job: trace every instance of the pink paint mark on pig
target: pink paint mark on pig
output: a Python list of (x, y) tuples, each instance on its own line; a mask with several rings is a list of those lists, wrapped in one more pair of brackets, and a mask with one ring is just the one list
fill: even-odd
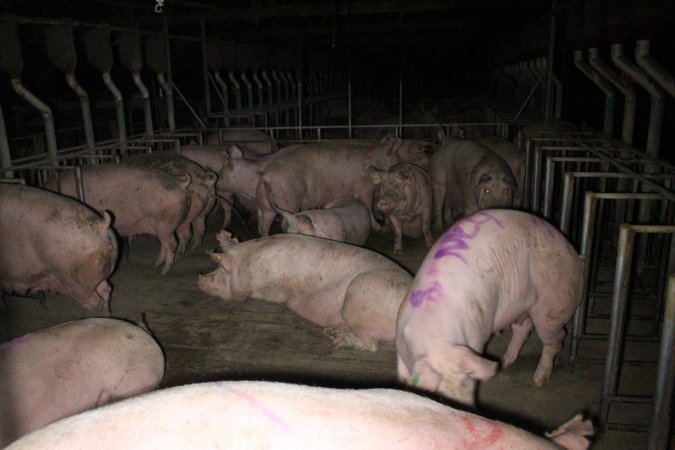
[(247, 401), (253, 408), (287, 431), (291, 431), (290, 425), (281, 417), (262, 403), (249, 393), (232, 388), (223, 384), (220, 385), (226, 390)]
[(481, 436), (476, 429), (473, 423), (469, 417), (462, 417), (462, 421), (466, 429), (473, 439), (471, 440), (464, 438), (463, 441), (463, 448), (476, 450), (488, 448), (498, 442), (502, 438), (503, 430), (499, 424), (495, 423), (490, 424), (491, 429), (487, 436)]
[(438, 274), (438, 269), (435, 264), (431, 264), (428, 269), (427, 268), (426, 274), (430, 276), (433, 276)]
[(440, 294), (442, 296), (442, 286), (436, 281), (432, 286), (427, 289), (416, 290), (411, 293), (409, 300), (409, 302), (413, 308), (417, 308), (421, 307), (423, 302), (438, 302)]
[[(505, 226), (494, 216), (485, 212), (479, 212), (470, 217), (466, 218), (461, 222), (452, 227), (446, 235), (444, 235), (440, 242), (442, 247), (434, 253), (434, 258), (439, 259), (448, 256), (453, 256), (461, 260), (464, 264), (468, 264), (466, 260), (462, 255), (457, 252), (468, 249), (469, 247), (465, 240), (473, 239), (480, 231), (482, 224), (491, 221), (495, 222), (502, 230)], [(459, 225), (465, 221), (474, 225), (473, 231), (470, 234), (463, 230)], [(485, 217), (481, 220), (474, 219), (479, 214)]]
[(15, 339), (4, 344), (4, 348), (7, 349), (16, 347), (21, 345), (25, 343), (30, 339), (30, 335), (25, 335)]

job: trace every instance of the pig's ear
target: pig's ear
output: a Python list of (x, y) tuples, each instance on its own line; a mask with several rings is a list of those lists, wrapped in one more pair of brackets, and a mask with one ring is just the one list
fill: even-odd
[(461, 361), (461, 368), (471, 378), (482, 381), (486, 381), (493, 377), (496, 373), (498, 364), (497, 363), (483, 358), (468, 347), (456, 345), (455, 350), (458, 354), (459, 361)]
[(447, 137), (443, 128), (441, 127), (440, 126), (437, 132), (437, 139), (439, 144), (443, 144), (445, 141)]
[(226, 272), (230, 272), (234, 270), (236, 264), (235, 259), (233, 255), (228, 253), (221, 253), (213, 252), (209, 254), (211, 258), (214, 262), (218, 263), (220, 268), (221, 268)]
[(180, 175), (176, 177), (178, 180), (180, 185), (185, 189), (189, 186), (192, 180), (190, 175), (186, 173)]
[(409, 183), (413, 183), (415, 179), (415, 175), (413, 170), (412, 167), (407, 167), (399, 172), (399, 175), (404, 182)]
[(101, 225), (103, 229), (107, 229), (110, 225), (112, 221), (111, 215), (109, 211), (105, 210), (104, 212), (103, 210), (103, 216), (102, 220)]
[(227, 150), (222, 150), (220, 154), (221, 160), (223, 164), (223, 168), (226, 168), (227, 170), (231, 170), (234, 168), (233, 167), (229, 151)]
[(286, 230), (283, 231), (285, 231), (289, 229), (292, 225), (296, 225), (297, 228), (297, 219), (294, 214), (291, 213), (287, 211), (280, 209), (277, 207), (276, 211), (283, 217), (283, 219), (286, 223)]
[(217, 180), (217, 176), (215, 173), (215, 172), (208, 170), (206, 173), (206, 183), (209, 187), (210, 186), (214, 185)]
[(299, 214), (296, 219), (299, 225), (300, 223), (304, 226), (309, 228), (312, 232), (316, 232), (316, 229), (311, 218), (307, 215), (303, 214)]
[(233, 144), (230, 149), (230, 158), (237, 158), (242, 159), (244, 158), (243, 151), (235, 144)]
[(368, 171), (372, 181), (376, 185), (381, 183), (385, 172), (381, 170), (380, 170), (373, 166), (369, 166)]
[(224, 229), (217, 233), (216, 238), (222, 250), (224, 250), (231, 245), (239, 243), (238, 239), (233, 237), (231, 233), (230, 233)]

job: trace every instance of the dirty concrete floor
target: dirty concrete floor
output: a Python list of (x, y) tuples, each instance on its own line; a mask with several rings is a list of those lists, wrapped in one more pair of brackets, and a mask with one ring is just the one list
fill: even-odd
[[(131, 243), (130, 259), (121, 261), (111, 280), (114, 287), (111, 302), (113, 316), (139, 322), (142, 316), (164, 349), (167, 365), (163, 386), (222, 379), (249, 379), (283, 381), (334, 387), (400, 387), (397, 382), (394, 344), (384, 345), (375, 353), (346, 349), (334, 349), (319, 327), (292, 313), (283, 306), (258, 300), (230, 304), (207, 296), (196, 287), (196, 273), (210, 271), (216, 266), (205, 253), (206, 249), (215, 248), (215, 232), (222, 219), (215, 212), (209, 219), (209, 226), (203, 247), (182, 256), (170, 274), (163, 276), (152, 266), (159, 251), (159, 243), (149, 235), (136, 238)], [(597, 414), (603, 365), (577, 363), (574, 367), (565, 366), (565, 357), (559, 357), (551, 379), (540, 390), (531, 387), (531, 379), (537, 364), (541, 347), (538, 338), (533, 333), (515, 364), (479, 386), (478, 405), (482, 414), (518, 425), (536, 432), (553, 429), (578, 412)], [(87, 317), (87, 312), (67, 297), (49, 294), (44, 307), (35, 299), (5, 296), (6, 311), (0, 314), (0, 341), (5, 341), (31, 331), (69, 320)], [(597, 436), (593, 449), (645, 448), (646, 434), (610, 430)], [(622, 381), (625, 392), (651, 394), (655, 377), (654, 370), (631, 367)], [(404, 255), (394, 258), (414, 274), (426, 254), (423, 239), (404, 238)], [(620, 405), (613, 413), (629, 424), (647, 424), (651, 414), (651, 405), (643, 407)], [(366, 246), (392, 257), (393, 236), (385, 234), (373, 234)], [(490, 339), (486, 353), (496, 359), (503, 353), (510, 337), (508, 332)], [(606, 350), (604, 341), (582, 343), (581, 355), (602, 358)], [(241, 227), (241, 220), (234, 218), (232, 231), (244, 241), (252, 236)], [(255, 224), (248, 223), (248, 230), (255, 230)]]

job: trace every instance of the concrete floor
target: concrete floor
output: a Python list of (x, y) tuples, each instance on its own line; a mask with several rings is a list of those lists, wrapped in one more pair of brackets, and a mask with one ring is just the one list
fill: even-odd
[[(129, 259), (121, 261), (112, 278), (113, 290), (111, 301), (113, 315), (139, 322), (143, 313), (146, 322), (164, 349), (167, 365), (163, 386), (171, 386), (194, 382), (224, 379), (249, 379), (283, 381), (335, 387), (399, 387), (396, 377), (395, 348), (393, 344), (385, 345), (376, 353), (345, 349), (336, 350), (319, 327), (290, 312), (283, 306), (256, 300), (239, 303), (228, 303), (206, 296), (196, 287), (196, 273), (213, 271), (214, 265), (204, 251), (215, 246), (215, 232), (222, 219), (217, 214), (209, 219), (209, 227), (203, 247), (180, 258), (171, 274), (162, 276), (153, 265), (160, 246), (153, 237), (144, 236), (133, 239)], [(540, 347), (539, 339), (533, 333), (515, 364), (479, 386), (478, 397), (479, 410), (484, 415), (506, 421), (536, 432), (553, 429), (577, 413), (584, 412), (593, 416), (597, 414), (603, 366), (599, 364), (578, 364), (568, 368), (560, 358), (549, 381), (540, 390), (531, 387), (531, 378), (538, 362)], [(44, 307), (37, 300), (5, 296), (6, 311), (0, 315), (0, 340), (5, 341), (36, 329), (87, 316), (86, 311), (65, 296), (48, 295)], [(595, 437), (594, 449), (645, 448), (645, 433), (609, 431)], [(655, 373), (631, 366), (622, 380), (624, 388), (631, 392), (651, 393)], [(394, 258), (414, 273), (426, 254), (423, 240), (404, 239), (404, 255)], [(649, 422), (651, 407), (620, 406), (611, 413), (631, 424), (645, 424)], [(375, 233), (366, 246), (392, 257), (393, 236)], [(511, 333), (492, 337), (486, 353), (498, 359), (506, 348)], [(602, 357), (606, 349), (602, 341), (585, 343), (581, 347), (582, 356)], [(243, 240), (252, 237), (239, 226), (241, 222), (235, 217), (232, 231)]]

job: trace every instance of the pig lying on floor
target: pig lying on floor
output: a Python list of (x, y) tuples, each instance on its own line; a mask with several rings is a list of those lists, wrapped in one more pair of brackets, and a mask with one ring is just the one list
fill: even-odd
[(324, 327), (336, 346), (376, 351), (380, 342), (390, 342), (394, 340), (396, 314), (412, 280), (411, 275), (395, 263), (370, 250), (321, 238), (296, 234), (281, 234), (240, 243), (224, 230), (217, 235), (223, 253), (213, 253), (212, 257), (219, 267), (208, 275), (199, 275), (197, 286), (206, 293), (227, 300), (243, 301), (250, 297), (283, 304), (304, 318)]
[(0, 345), (0, 447), (4, 447), (21, 436), (55, 421), (89, 409), (155, 389), (162, 380), (164, 372), (164, 357), (161, 349), (152, 337), (142, 328), (121, 320), (102, 318), (91, 318), (66, 323), (30, 333)]
[(219, 448), (236, 449), (366, 449), (407, 450), (464, 449), (587, 449), (590, 442), (584, 437), (593, 433), (592, 424), (578, 416), (548, 435), (550, 441), (507, 424), (457, 410), (415, 394), (388, 389), (343, 390), (265, 382), (238, 381), (196, 384), (163, 390), (63, 420), (23, 438), (7, 449), (107, 449), (184, 448), (203, 449)]

